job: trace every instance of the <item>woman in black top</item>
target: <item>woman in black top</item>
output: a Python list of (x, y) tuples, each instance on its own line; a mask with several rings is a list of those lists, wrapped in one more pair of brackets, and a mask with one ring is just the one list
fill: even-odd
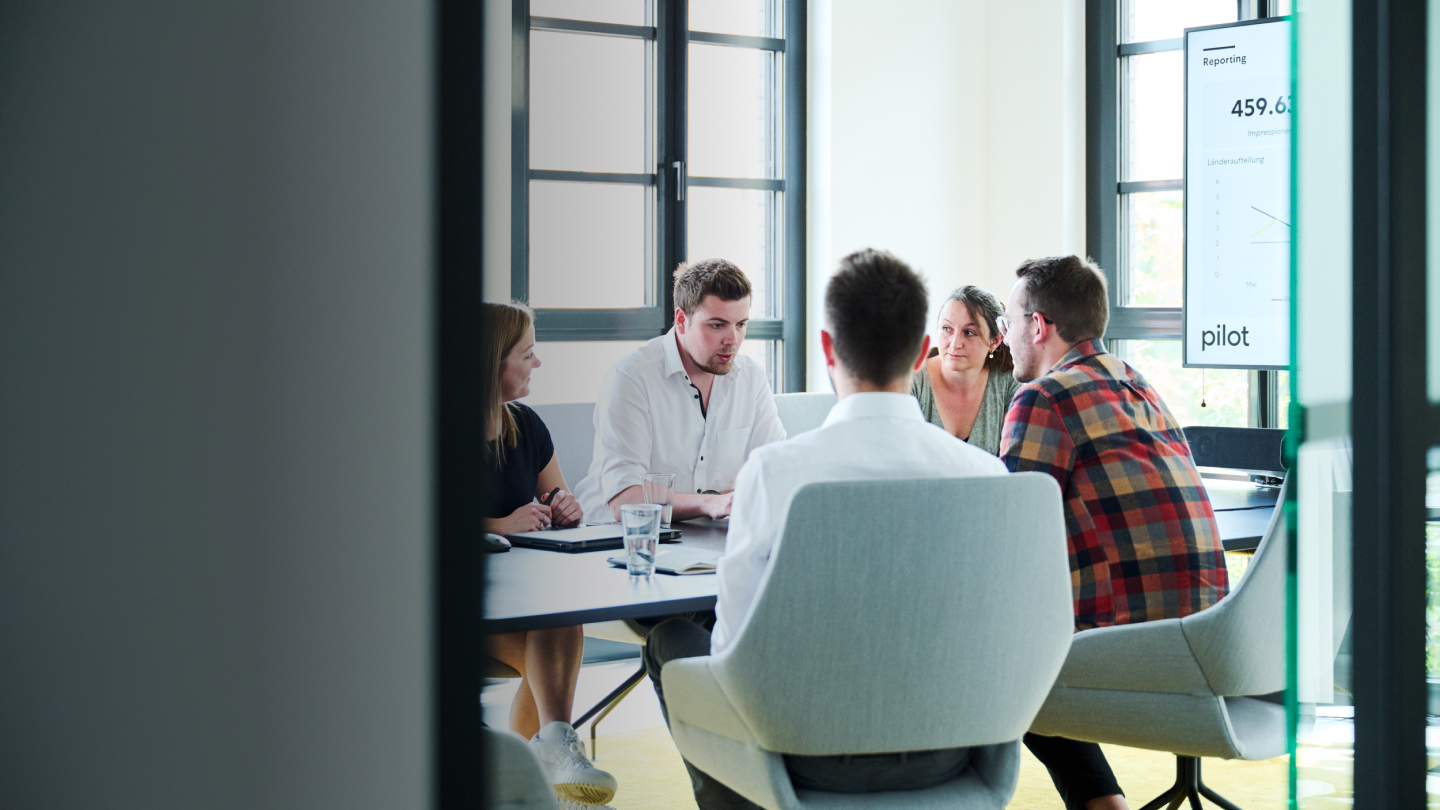
[[(485, 530), (501, 535), (542, 529), (552, 525), (563, 527), (578, 526), (582, 513), (578, 502), (568, 490), (547, 427), (534, 410), (516, 400), (528, 395), (531, 372), (542, 364), (535, 353), (535, 334), (529, 309), (518, 305), (487, 304), (492, 342), (490, 346), (490, 405), (487, 415), (487, 460), (499, 474), (494, 475)], [(560, 489), (552, 499), (550, 492)]]
[[(563, 479), (548, 430), (534, 409), (514, 401), (529, 394), (530, 373), (541, 364), (536, 354), (532, 312), (519, 304), (486, 304), (487, 368), (491, 398), (484, 418), (487, 432), (486, 457), (492, 481), (485, 527), (488, 532), (508, 534), (541, 529), (551, 525), (567, 527), (579, 524), (583, 512)], [(576, 626), (489, 636), (487, 642), (489, 655), (523, 674), (511, 708), (510, 729), (528, 739), (560, 798), (587, 804), (604, 804), (615, 791), (615, 778), (591, 765), (569, 720), (583, 651), (583, 628)]]

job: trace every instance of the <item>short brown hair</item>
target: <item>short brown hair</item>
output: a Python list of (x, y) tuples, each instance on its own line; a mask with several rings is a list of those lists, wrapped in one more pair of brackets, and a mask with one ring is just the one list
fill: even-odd
[(1108, 321), (1109, 312), (1107, 284), (1103, 273), (1093, 261), (1072, 255), (1029, 260), (1021, 264), (1016, 273), (1018, 278), (1024, 279), (1028, 313), (1040, 312), (1055, 323), (1057, 332), (1064, 341), (1071, 344), (1103, 337)]
[(850, 254), (841, 260), (839, 269), (829, 282), (825, 293), (825, 311), (836, 354), (852, 375), (877, 386), (888, 384), (908, 373), (917, 359), (927, 326), (928, 296), (924, 280), (902, 261), (887, 252), (867, 249)]
[(752, 295), (752, 289), (747, 277), (737, 266), (727, 260), (715, 258), (688, 264), (682, 263), (676, 268), (674, 284), (674, 305), (684, 311), (687, 316), (692, 315), (706, 295), (713, 295), (724, 301), (737, 301)]

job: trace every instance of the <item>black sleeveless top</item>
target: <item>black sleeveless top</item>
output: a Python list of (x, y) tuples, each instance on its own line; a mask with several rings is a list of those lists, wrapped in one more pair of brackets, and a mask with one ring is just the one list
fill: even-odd
[(506, 517), (535, 498), (538, 476), (554, 455), (554, 446), (547, 427), (536, 412), (524, 404), (512, 402), (506, 404), (514, 418), (518, 429), (517, 443), (513, 448), (502, 442), (503, 464), (497, 469), (490, 466), (491, 496), (488, 500), (486, 517), (497, 518)]

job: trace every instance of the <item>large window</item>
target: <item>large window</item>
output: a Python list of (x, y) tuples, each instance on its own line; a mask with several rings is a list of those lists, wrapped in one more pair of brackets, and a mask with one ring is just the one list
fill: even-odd
[(804, 1), (776, 0), (514, 0), (514, 48), (511, 295), (536, 307), (538, 339), (597, 356), (614, 354), (593, 343), (650, 339), (667, 331), (673, 321), (672, 273), (681, 262), (718, 257), (733, 261), (747, 273), (755, 290), (744, 352), (766, 367), (776, 391), (802, 389), (804, 382), (804, 136)]
[(1087, 6), (1089, 40), (1087, 121), (1088, 249), (1107, 274), (1112, 294), (1111, 348), (1155, 384), (1177, 417), (1186, 424), (1283, 427), (1281, 388), (1278, 372), (1183, 368), (1180, 349), (1183, 279), (1184, 29), (1285, 12), (1287, 5), (1263, 0), (1090, 0)]

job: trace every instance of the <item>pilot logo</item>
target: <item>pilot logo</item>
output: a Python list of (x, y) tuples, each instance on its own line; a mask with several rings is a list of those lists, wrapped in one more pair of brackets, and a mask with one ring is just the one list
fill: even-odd
[(1249, 347), (1248, 336), (1248, 328), (1243, 327), (1239, 330), (1227, 330), (1226, 324), (1218, 324), (1216, 330), (1202, 330), (1202, 351), (1211, 346), (1242, 346)]

